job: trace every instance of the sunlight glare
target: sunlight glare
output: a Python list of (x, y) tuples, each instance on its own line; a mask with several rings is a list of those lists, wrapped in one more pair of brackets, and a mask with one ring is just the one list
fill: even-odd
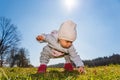
[(73, 10), (76, 6), (77, 5), (77, 1), (75, 0), (64, 0), (64, 4), (68, 11), (69, 11)]

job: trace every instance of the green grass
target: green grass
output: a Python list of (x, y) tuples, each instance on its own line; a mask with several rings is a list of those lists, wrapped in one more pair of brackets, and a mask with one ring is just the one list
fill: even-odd
[(42, 74), (36, 74), (37, 68), (17, 68), (19, 67), (15, 68), (0, 68), (0, 80), (120, 80), (120, 65), (111, 65), (109, 66), (102, 66), (91, 68), (85, 67), (86, 72), (85, 74), (81, 74), (77, 72), (77, 70), (72, 71), (74, 72), (65, 72), (63, 68), (47, 68), (47, 72)]

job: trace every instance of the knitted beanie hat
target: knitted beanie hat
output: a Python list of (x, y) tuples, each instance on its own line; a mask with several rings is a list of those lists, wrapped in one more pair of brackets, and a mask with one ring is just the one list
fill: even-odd
[(73, 21), (69, 20), (66, 21), (62, 24), (61, 25), (58, 32), (58, 38), (60, 39), (64, 39), (70, 41), (75, 41), (77, 34), (76, 29), (76, 25)]

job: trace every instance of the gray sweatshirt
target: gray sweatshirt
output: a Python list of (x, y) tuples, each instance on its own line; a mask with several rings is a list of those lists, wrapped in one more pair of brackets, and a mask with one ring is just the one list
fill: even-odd
[[(79, 55), (77, 55), (77, 53), (73, 45), (69, 48), (64, 48), (59, 44), (58, 39), (58, 32), (57, 31), (53, 31), (53, 32), (50, 33), (52, 34), (42, 34), (45, 39), (44, 41), (39, 41), (42, 42), (47, 42), (48, 43), (47, 46), (48, 48), (49, 47), (55, 50), (56, 52), (57, 50), (59, 55), (59, 52), (63, 54), (64, 55), (69, 55), (71, 61), (72, 60), (73, 61), (76, 66), (76, 67), (83, 66), (84, 66), (84, 65)], [(48, 50), (51, 54), (52, 52), (53, 51), (49, 51), (52, 49)], [(49, 48), (45, 49), (47, 50)], [(52, 55), (53, 57), (55, 56), (53, 55)], [(62, 56), (57, 56), (60, 57)], [(44, 51), (44, 50), (43, 49), (43, 51)], [(42, 54), (41, 53), (41, 55), (42, 55)], [(45, 56), (44, 55), (44, 57), (45, 57)]]

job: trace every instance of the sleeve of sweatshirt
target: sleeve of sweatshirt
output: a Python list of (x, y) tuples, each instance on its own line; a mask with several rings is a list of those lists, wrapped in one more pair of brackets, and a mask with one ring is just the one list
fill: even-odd
[(54, 42), (55, 40), (53, 39), (55, 39), (53, 35), (49, 34), (43, 34), (41, 35), (45, 38), (44, 39), (43, 41), (38, 41), (41, 43), (46, 42), (50, 44)]
[(71, 46), (69, 50), (70, 59), (75, 63), (76, 67), (77, 67), (83, 66), (84, 68), (84, 63), (82, 61), (80, 57), (77, 53), (74, 47), (75, 46)]
[(44, 40), (38, 42), (42, 43), (45, 42), (46, 42), (50, 44), (55, 42), (57, 40), (58, 32), (57, 30), (53, 30), (50, 34), (43, 34), (45, 33), (41, 34), (44, 38)]

